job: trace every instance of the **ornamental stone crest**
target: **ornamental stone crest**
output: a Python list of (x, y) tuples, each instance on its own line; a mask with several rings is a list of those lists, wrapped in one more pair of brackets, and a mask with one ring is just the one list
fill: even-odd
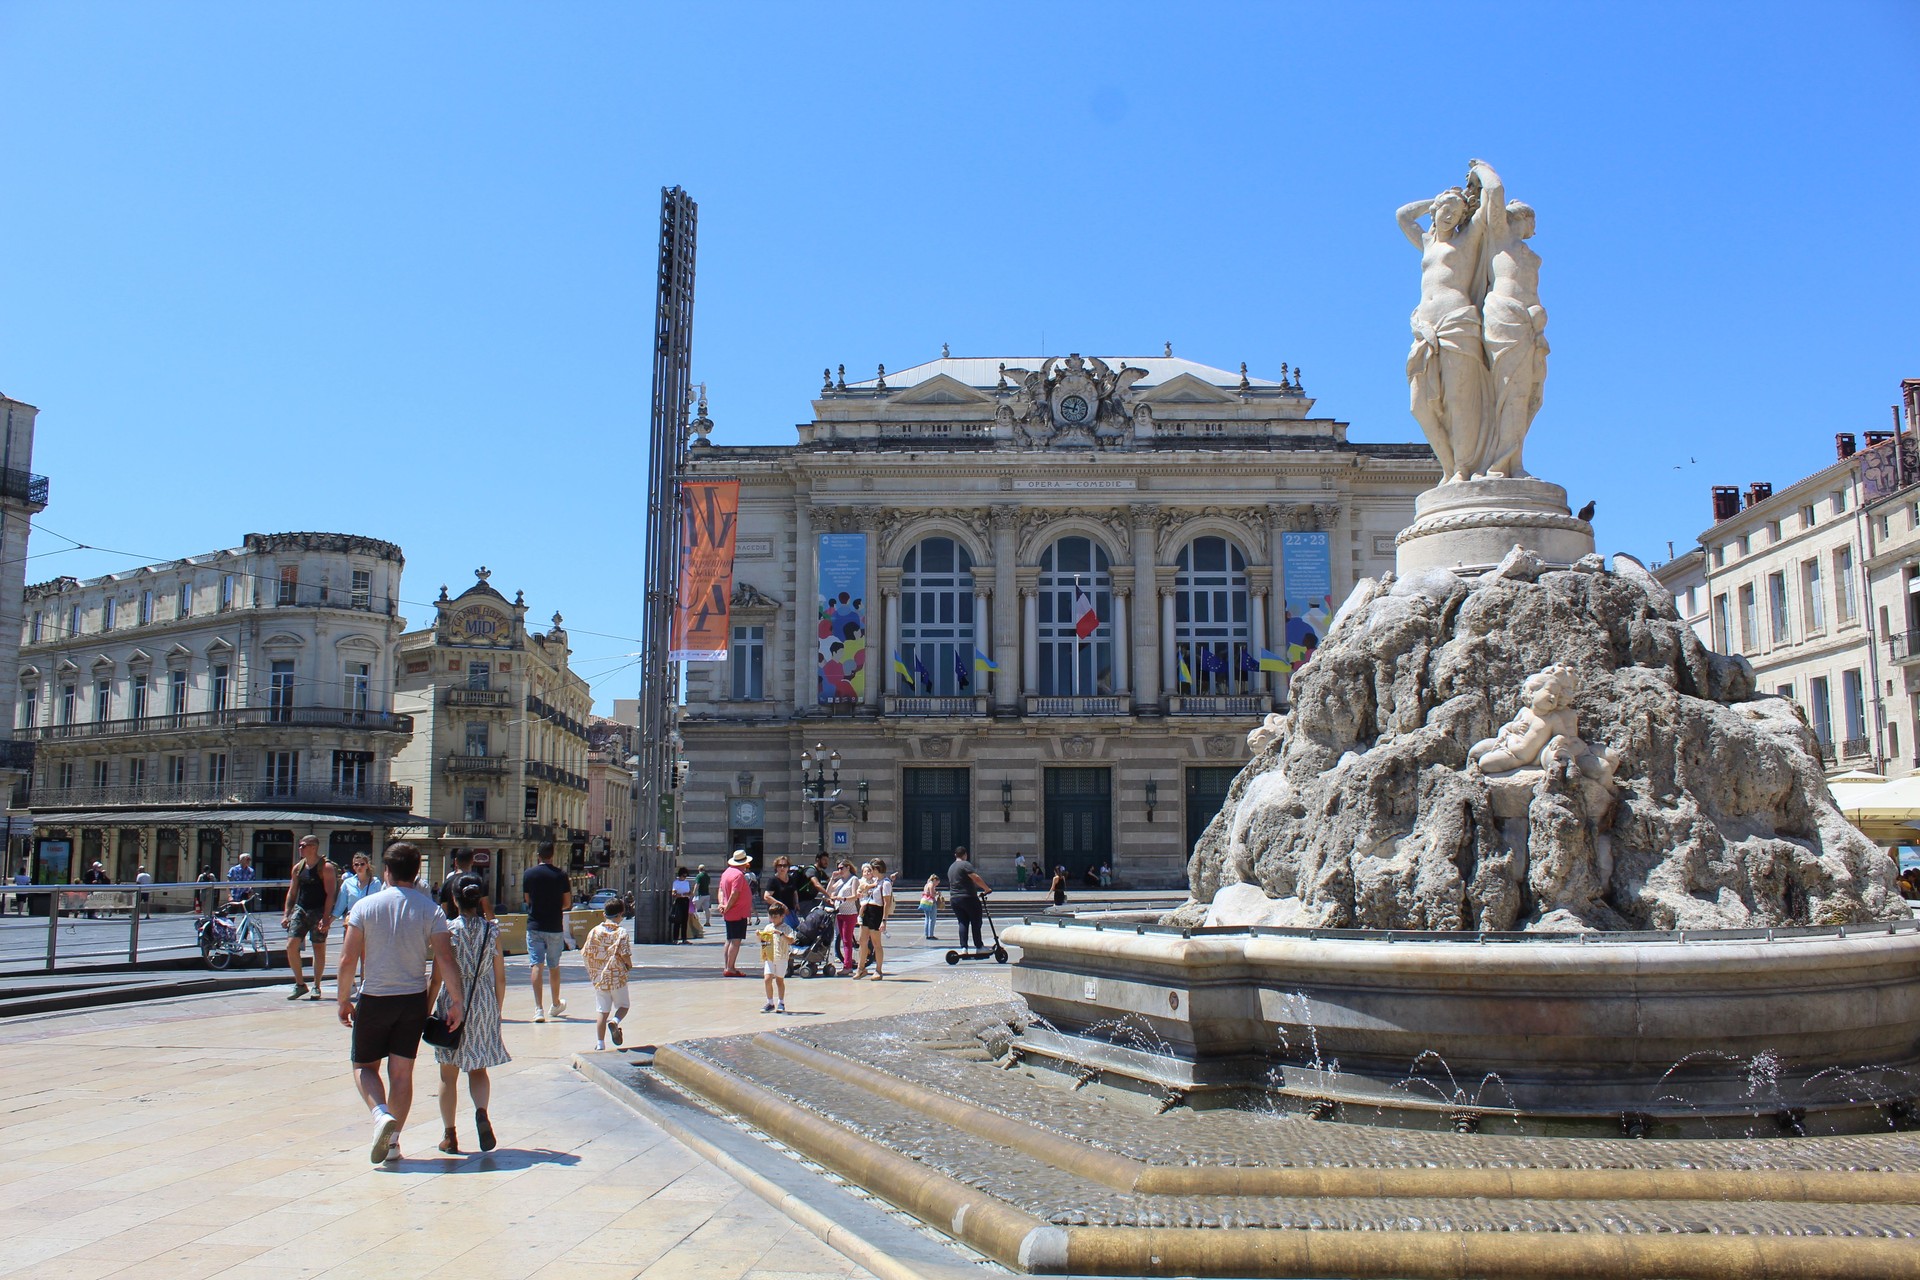
[(1074, 352), (1063, 360), (1049, 357), (1038, 370), (1003, 367), (1003, 376), (1013, 381), (1011, 400), (1002, 407), (1002, 420), (1012, 427), (1016, 439), (1030, 445), (1066, 447), (1093, 447), (1113, 445), (1125, 439), (1133, 423), (1133, 401), (1128, 389), (1149, 371), (1128, 365), (1115, 370), (1099, 358), (1086, 359)]
[(1081, 735), (1074, 735), (1061, 740), (1060, 749), (1063, 756), (1070, 759), (1084, 759), (1092, 757), (1095, 744), (1092, 738)]

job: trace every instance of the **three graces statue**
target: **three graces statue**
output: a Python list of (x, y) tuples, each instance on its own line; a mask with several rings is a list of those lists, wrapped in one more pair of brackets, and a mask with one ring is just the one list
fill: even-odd
[[(1544, 333), (1547, 318), (1538, 296), (1539, 257), (1526, 242), (1536, 227), (1532, 208), (1506, 198), (1502, 179), (1483, 160), (1471, 160), (1465, 188), (1452, 187), (1430, 200), (1405, 204), (1396, 214), (1401, 229), (1422, 253), (1421, 299), (1412, 316), (1413, 342), (1407, 365), (1411, 409), (1443, 466), (1443, 483), (1525, 476), (1520, 457), (1525, 436), (1542, 402), (1548, 346)], [(1430, 218), (1424, 231), (1417, 219)]]

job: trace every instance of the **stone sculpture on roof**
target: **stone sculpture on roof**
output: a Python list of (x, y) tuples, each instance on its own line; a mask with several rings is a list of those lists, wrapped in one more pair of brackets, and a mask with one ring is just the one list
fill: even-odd
[(1135, 412), (1129, 389), (1149, 372), (1136, 366), (1112, 367), (1099, 358), (1086, 359), (1074, 352), (1063, 360), (1047, 358), (1038, 370), (1003, 368), (1001, 377), (1013, 380), (1012, 397), (1004, 408), (1020, 439), (1028, 443), (1084, 447), (1122, 442), (1129, 434)]

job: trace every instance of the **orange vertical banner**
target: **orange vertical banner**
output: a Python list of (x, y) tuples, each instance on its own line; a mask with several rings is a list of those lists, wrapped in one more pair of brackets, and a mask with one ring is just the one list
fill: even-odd
[(729, 610), (739, 498), (739, 480), (685, 481), (681, 485), (680, 557), (669, 661), (725, 661), (729, 655)]

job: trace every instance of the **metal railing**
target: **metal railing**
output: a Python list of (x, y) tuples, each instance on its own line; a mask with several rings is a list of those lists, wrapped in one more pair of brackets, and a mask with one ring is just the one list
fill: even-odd
[(456, 840), (533, 840), (543, 838), (537, 824), (472, 820), (449, 822), (440, 833), (441, 838)]
[(85, 721), (37, 726), (19, 731), (39, 742), (227, 729), (286, 728), (338, 728), (364, 732), (413, 733), (413, 721), (411, 715), (349, 708), (269, 706), (236, 708), (214, 711), (155, 714), (137, 718)]
[(47, 477), (19, 469), (7, 468), (0, 470), (0, 496), (42, 508), (49, 503), (50, 483)]
[(530, 759), (525, 762), (526, 776), (550, 782), (578, 791), (589, 791), (589, 785), (586, 778), (545, 762)]
[(450, 754), (446, 759), (446, 769), (452, 773), (503, 775), (508, 771), (508, 757), (477, 754)]
[(513, 698), (511, 691), (461, 687), (453, 687), (445, 691), (444, 701), (447, 706), (511, 709)]
[(31, 740), (15, 739), (0, 740), (0, 770), (31, 771), (35, 761), (37, 743)]
[(111, 786), (35, 787), (28, 794), (29, 809), (162, 806), (223, 806), (301, 803), (359, 807), (411, 808), (412, 787), (390, 783), (362, 783), (298, 782), (269, 779), (243, 779), (217, 782), (156, 783)]
[(1891, 661), (1902, 664), (1920, 661), (1920, 630), (1909, 630), (1903, 633), (1895, 633), (1885, 637)]
[[(64, 920), (72, 929), (78, 917), (125, 911), (129, 918), (124, 962), (130, 965), (139, 963), (142, 918), (156, 901), (190, 899), (196, 917), (233, 899), (235, 890), (242, 890), (248, 899), (263, 889), (287, 889), (292, 883), (290, 879), (243, 881), (173, 882), (145, 884), (87, 885), (0, 885), (0, 913), (10, 914), (18, 902), (34, 917), (42, 913), (36, 904), (43, 903), (47, 924), (43, 968), (50, 973), (58, 968), (60, 927)], [(272, 919), (277, 926), (276, 911), (262, 910), (253, 913), (266, 932), (265, 920)], [(284, 935), (267, 941), (269, 955), (285, 943)], [(98, 961), (98, 952), (87, 957)]]
[(1844, 739), (1840, 745), (1840, 756), (1844, 759), (1850, 759), (1864, 757), (1871, 754), (1871, 740), (1865, 737)]
[(533, 694), (527, 694), (525, 700), (525, 710), (544, 719), (565, 731), (583, 740), (589, 738), (585, 724), (577, 720)]

